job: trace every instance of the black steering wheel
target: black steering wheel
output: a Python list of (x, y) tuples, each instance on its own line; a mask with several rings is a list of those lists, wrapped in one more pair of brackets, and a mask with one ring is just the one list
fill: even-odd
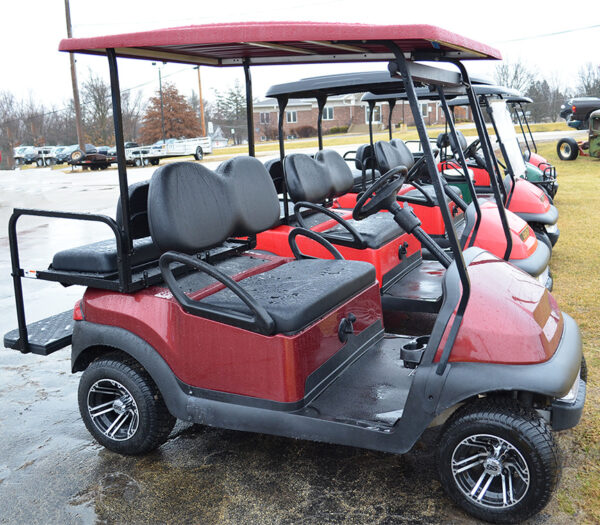
[(467, 158), (475, 156), (475, 154), (479, 148), (480, 142), (480, 138), (476, 139), (463, 150), (464, 156)]
[(396, 202), (396, 194), (405, 182), (408, 171), (405, 166), (399, 166), (390, 170), (381, 177), (364, 192), (358, 200), (353, 210), (352, 214), (353, 220), (361, 220), (383, 209), (388, 208), (391, 204)]

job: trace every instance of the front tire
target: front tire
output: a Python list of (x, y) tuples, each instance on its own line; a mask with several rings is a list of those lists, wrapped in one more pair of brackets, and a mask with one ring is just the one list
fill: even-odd
[(460, 408), (447, 423), (441, 436), (438, 452), (438, 465), (442, 486), (453, 501), (467, 512), (479, 519), (496, 523), (515, 523), (525, 520), (542, 510), (548, 503), (557, 485), (560, 473), (559, 451), (550, 429), (545, 422), (534, 410), (522, 408), (511, 402), (480, 400)]
[(579, 147), (577, 143), (573, 138), (568, 137), (566, 138), (560, 139), (557, 145), (557, 154), (560, 159), (566, 161), (574, 160), (578, 157), (579, 151)]
[(113, 452), (129, 455), (140, 455), (156, 449), (166, 441), (176, 421), (168, 411), (161, 394), (153, 380), (141, 365), (131, 358), (116, 354), (110, 354), (94, 360), (83, 373), (79, 385), (78, 400), (81, 416), (88, 430), (99, 443)]

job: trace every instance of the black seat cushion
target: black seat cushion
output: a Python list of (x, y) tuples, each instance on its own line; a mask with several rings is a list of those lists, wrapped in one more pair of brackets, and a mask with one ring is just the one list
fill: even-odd
[(236, 157), (221, 164), (216, 172), (201, 165), (189, 162), (179, 162), (161, 166), (153, 175), (148, 196), (148, 220), (153, 240), (162, 252), (173, 250), (190, 254), (219, 245), (232, 236), (240, 237), (255, 234), (270, 228), (279, 221), (280, 209), (278, 198), (271, 177), (261, 162), (252, 157)]
[[(117, 251), (115, 238), (61, 251), (55, 254), (51, 266), (53, 270), (99, 273), (112, 273), (117, 271)], [(133, 254), (130, 260), (133, 267), (159, 259), (160, 251), (149, 236), (145, 238), (133, 240)]]
[[(395, 222), (392, 214), (388, 213), (376, 213), (362, 220), (358, 221), (351, 219), (345, 221), (357, 230), (365, 241), (368, 248), (378, 249), (389, 242), (397, 238), (404, 233), (403, 229)], [(353, 239), (352, 235), (339, 224), (321, 233), (324, 236), (331, 242), (335, 243), (339, 241), (350, 244)]]
[[(363, 289), (375, 282), (375, 271), (373, 266), (365, 262), (336, 260), (315, 260), (292, 261), (266, 272), (243, 279), (239, 283), (271, 316), (275, 322), (277, 333), (295, 333), (313, 323), (331, 310), (335, 308)], [(228, 289), (224, 289), (202, 300), (203, 302), (250, 315), (250, 311), (235, 294)]]
[[(353, 183), (352, 192), (357, 193), (363, 191), (362, 182), (362, 171), (357, 169), (352, 169)], [(381, 175), (378, 170), (367, 169), (365, 176), (365, 183), (366, 187), (367, 187), (377, 180)]]

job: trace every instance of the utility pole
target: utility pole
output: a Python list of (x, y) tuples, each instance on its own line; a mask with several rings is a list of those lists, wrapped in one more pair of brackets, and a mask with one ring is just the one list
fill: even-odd
[(198, 87), (199, 107), (200, 111), (201, 131), (201, 136), (206, 136), (205, 121), (204, 108), (202, 94), (201, 77), (200, 70), (200, 66), (196, 66), (195, 69), (197, 70), (198, 80)]
[[(74, 106), (75, 110), (76, 130), (79, 147), (85, 154), (85, 146), (83, 138), (80, 100), (79, 95), (74, 55), (71, 51), (70, 56), (70, 63), (72, 82)], [(68, 38), (72, 38), (72, 31), (69, 0), (65, 0), (66, 23), (67, 27), (67, 34)]]
[(164, 106), (163, 99), (162, 82), (161, 65), (154, 62), (152, 64), (158, 66), (159, 78), (159, 90), (160, 96), (161, 118), (161, 122), (162, 136), (163, 144), (166, 144), (165, 124), (164, 117)]

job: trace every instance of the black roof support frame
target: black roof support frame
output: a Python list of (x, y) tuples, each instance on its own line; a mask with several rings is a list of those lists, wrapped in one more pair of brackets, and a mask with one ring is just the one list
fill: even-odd
[[(469, 75), (464, 64), (457, 60), (452, 60), (448, 62), (452, 62), (460, 70), (463, 80), (470, 106), (471, 106), (476, 127), (481, 143), (482, 149), (490, 177), (493, 192), (497, 203), (505, 202), (502, 194), (503, 186), (496, 177), (499, 171), (485, 124), (480, 106), (471, 84)], [(499, 214), (507, 242), (505, 253), (503, 259), (508, 260), (512, 251), (512, 236), (511, 238), (505, 207), (498, 205), (497, 209)]]
[[(438, 202), (445, 203), (445, 195), (440, 175), (437, 168), (423, 117), (419, 109), (419, 103), (410, 69), (404, 55), (394, 42), (386, 42), (387, 47), (394, 53), (396, 59), (390, 66), (394, 64), (404, 81), (404, 85), (414, 118), (418, 133), (422, 144), (428, 170), (436, 195)], [(447, 206), (440, 206), (440, 208), (457, 269), (462, 286), (462, 290), (454, 318), (436, 370), (437, 375), (443, 376), (466, 309), (470, 295), (471, 285), (461, 247)], [(429, 344), (436, 348), (440, 346), (442, 334), (447, 330), (439, 331), (439, 340), (430, 340)]]

